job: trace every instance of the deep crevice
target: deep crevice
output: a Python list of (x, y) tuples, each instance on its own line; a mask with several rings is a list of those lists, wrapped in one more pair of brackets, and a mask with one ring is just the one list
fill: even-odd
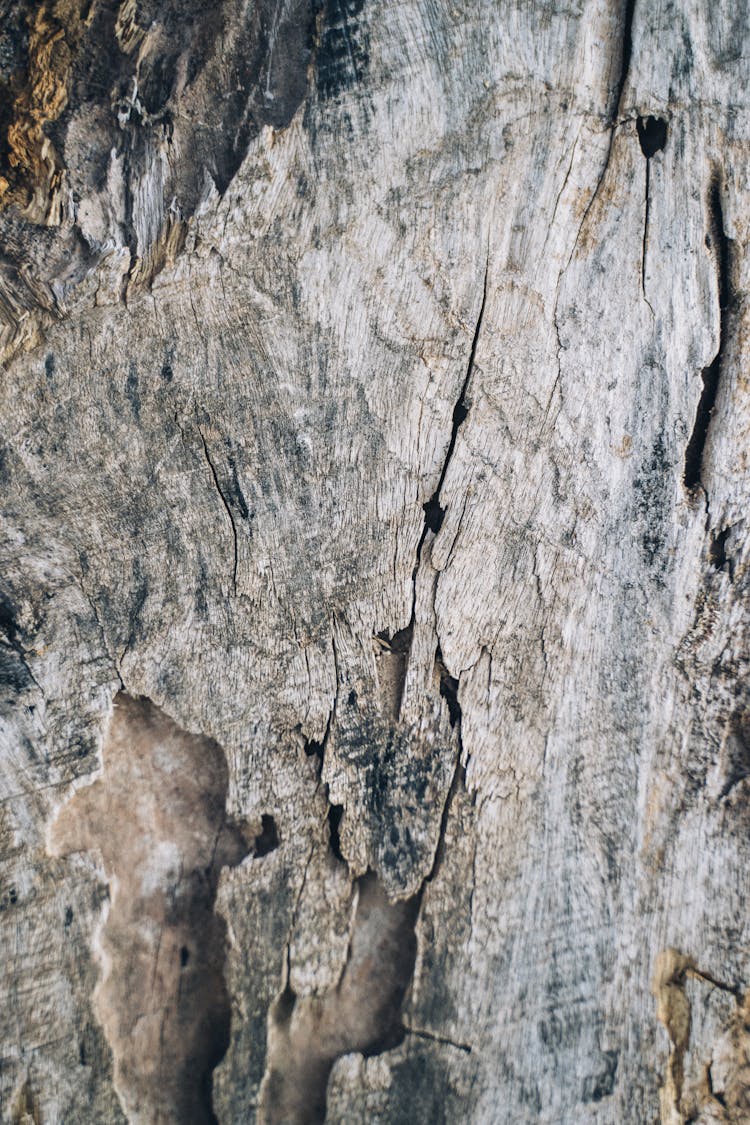
[(697, 407), (693, 429), (685, 452), (684, 471), (684, 484), (687, 491), (694, 492), (702, 485), (702, 461), (712, 414), (717, 396), (720, 374), (720, 363), (718, 355), (710, 366), (704, 369), (701, 374), (703, 387)]
[(307, 757), (317, 757), (322, 759), (324, 750), (324, 746), (322, 741), (317, 741), (313, 739), (307, 739), (304, 743), (304, 751)]
[(255, 836), (253, 843), (253, 853), (256, 858), (264, 857), (278, 848), (280, 843), (280, 839), (275, 820), (270, 814), (262, 814), (261, 819), (261, 832)]
[(712, 533), (709, 548), (709, 560), (713, 568), (720, 571), (726, 566), (731, 581), (734, 577), (734, 566), (732, 558), (728, 555), (726, 547), (728, 538), (732, 530), (731, 525), (720, 530)]
[(343, 805), (329, 804), (329, 810), (327, 818), (329, 830), (329, 845), (334, 856), (342, 863), (346, 863), (341, 847), (340, 832), (340, 827), (344, 812)]
[(414, 611), (412, 611), (412, 619), (406, 627), (394, 633), (392, 637), (385, 630), (375, 636), (377, 675), (382, 704), (395, 722), (399, 719), (405, 687), (414, 629)]
[[(303, 737), (301, 725), (296, 728), (296, 732), (301, 735), (303, 741), (304, 751), (307, 757), (315, 757), (317, 760), (317, 774), (319, 779), (321, 777), (326, 748), (330, 735), (336, 708), (336, 700), (334, 704), (329, 712), (324, 733), (321, 740), (309, 739)], [(350, 697), (350, 705), (354, 705), (352, 703)], [(356, 693), (353, 693), (355, 697), (356, 703)]]
[(440, 694), (447, 703), (451, 727), (460, 727), (461, 717), (461, 709), (458, 699), (458, 680), (449, 673), (444, 661), (440, 645), (438, 645), (435, 657), (435, 663), (439, 677), (439, 686)]
[(712, 363), (701, 372), (703, 387), (697, 407), (693, 429), (685, 451), (683, 480), (686, 490), (695, 494), (701, 488), (705, 489), (702, 474), (703, 457), (717, 397), (725, 355), (732, 298), (731, 287), (731, 261), (729, 241), (725, 231), (719, 175), (714, 175), (710, 185), (708, 202), (710, 233), (706, 240), (707, 244), (713, 251), (716, 263), (720, 316), (720, 325), (718, 349)]
[(612, 123), (616, 122), (621, 107), (621, 103), (630, 67), (632, 55), (632, 31), (636, 0), (625, 0), (623, 8), (621, 48), (621, 59), (619, 76), (615, 88), (615, 95), (613, 99), (613, 111), (610, 118)]
[(649, 160), (658, 152), (665, 148), (667, 137), (667, 121), (654, 115), (648, 116), (638, 116), (636, 123), (636, 128), (641, 150), (645, 158)]

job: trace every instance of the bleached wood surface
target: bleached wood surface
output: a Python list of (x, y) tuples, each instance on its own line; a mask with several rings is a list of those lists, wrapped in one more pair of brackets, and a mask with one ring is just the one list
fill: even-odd
[(748, 685), (748, 289), (750, 14), (743, 3), (371, 1), (173, 7), (59, 2), (7, 9), (0, 61), (6, 102), (0, 312), (3, 317), (0, 840), (0, 1119), (10, 1122), (278, 1122), (662, 1123), (750, 1121), (750, 910), (750, 689)]

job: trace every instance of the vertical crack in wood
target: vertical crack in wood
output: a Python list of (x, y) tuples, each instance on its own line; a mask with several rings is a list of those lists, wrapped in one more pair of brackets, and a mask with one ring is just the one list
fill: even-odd
[(459, 429), (468, 416), (467, 396), (475, 364), (477, 351), (486, 307), (489, 267), (489, 250), (485, 266), (481, 303), (473, 336), (465, 377), (453, 411), (451, 435), (437, 486), (431, 497), (423, 506), (425, 514), (424, 526), (417, 550), (416, 563), (413, 576), (415, 580), (426, 535), (430, 531), (437, 535), (441, 527), (446, 511), (440, 504), (440, 495), (455, 448)]
[[(558, 308), (561, 283), (563, 277), (571, 265), (590, 212), (598, 196), (607, 173), (612, 155), (615, 133), (621, 114), (622, 102), (632, 57), (632, 32), (636, 0), (625, 0), (621, 24), (622, 28), (620, 43), (620, 65), (618, 79), (613, 92), (612, 107), (606, 114), (606, 126), (609, 131), (608, 145), (603, 164), (592, 193), (584, 209), (566, 265), (560, 272), (557, 283), (553, 318), (558, 339), (558, 361), (560, 352), (560, 339), (558, 315)], [(558, 373), (552, 395), (559, 381), (560, 373), (558, 363)]]
[(440, 505), (440, 496), (455, 449), (459, 431), (468, 416), (470, 406), (467, 400), (472, 377), (475, 368), (477, 351), (483, 323), (487, 299), (489, 268), (489, 250), (488, 246), (483, 277), (481, 302), (475, 325), (465, 374), (458, 397), (453, 408), (451, 433), (437, 485), (429, 500), (423, 505), (424, 523), (417, 547), (414, 567), (412, 573), (412, 603), (410, 620), (407, 626), (391, 636), (385, 631), (375, 637), (377, 663), (384, 698), (389, 701), (392, 718), (398, 722), (404, 692), (416, 619), (417, 581), (428, 534), (437, 535), (442, 525), (446, 509)]
[(711, 363), (701, 373), (703, 387), (697, 406), (693, 429), (685, 451), (683, 480), (686, 490), (694, 494), (703, 491), (707, 511), (709, 501), (703, 478), (703, 459), (717, 397), (726, 352), (732, 301), (731, 276), (732, 263), (729, 239), (725, 230), (719, 175), (715, 174), (711, 180), (708, 199), (709, 223), (710, 232), (705, 239), (714, 256), (717, 275), (717, 287), (719, 303), (719, 339), (716, 353)]
[(238, 548), (237, 528), (230, 504), (220, 484), (216, 469), (208, 448), (207, 442), (202, 430), (198, 427), (205, 459), (209, 468), (213, 482), (229, 519), (231, 525), (233, 540), (233, 556), (232, 585), (234, 596), (237, 592)]
[(613, 108), (610, 114), (610, 124), (614, 127), (620, 114), (622, 101), (631, 63), (632, 53), (632, 33), (634, 16), (636, 4), (636, 0), (625, 0), (623, 7), (622, 26), (622, 33), (620, 43), (620, 66), (618, 78), (613, 97)]
[[(213, 912), (221, 867), (237, 865), (249, 850), (244, 836), (225, 816), (228, 772), (224, 751), (213, 740), (184, 731), (149, 700), (118, 693), (103, 749), (103, 774), (94, 784), (79, 790), (60, 811), (50, 833), (50, 851), (57, 856), (86, 851), (99, 855), (111, 885), (111, 907), (97, 939), (102, 975), (94, 995), (94, 1007), (113, 1053), (115, 1086), (130, 1122), (182, 1125), (211, 1125), (215, 1120), (211, 1106), (212, 1073), (229, 1043), (230, 1006), (223, 975), (225, 952), (225, 922)], [(274, 823), (267, 817), (254, 841), (255, 855), (270, 851), (278, 839)]]
[(667, 124), (665, 120), (656, 116), (651, 115), (644, 117), (639, 116), (636, 121), (636, 129), (642, 153), (646, 159), (645, 180), (645, 209), (642, 242), (641, 267), (641, 288), (643, 299), (648, 306), (653, 316), (654, 312), (646, 292), (646, 276), (648, 241), (650, 205), (650, 185), (651, 159), (665, 147), (667, 136)]
[(646, 293), (646, 277), (648, 234), (649, 225), (650, 165), (650, 159), (647, 158), (646, 162), (645, 179), (645, 193), (644, 220), (642, 240), (641, 267), (641, 289), (643, 298), (650, 307)]

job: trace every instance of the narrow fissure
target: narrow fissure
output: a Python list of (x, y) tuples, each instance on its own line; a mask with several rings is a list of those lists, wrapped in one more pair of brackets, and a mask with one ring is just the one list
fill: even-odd
[(376, 640), (392, 656), (390, 693), (393, 716), (398, 720), (408, 667), (416, 613), (416, 583), (427, 533), (439, 534), (446, 512), (440, 503), (440, 495), (456, 445), (459, 430), (468, 416), (470, 405), (467, 400), (486, 308), (489, 270), (489, 250), (485, 266), (480, 307), (472, 339), (466, 372), (458, 398), (453, 408), (451, 433), (437, 486), (424, 506), (424, 522), (416, 553), (415, 563), (412, 573), (412, 606), (409, 624), (390, 638), (387, 633), (378, 634)]
[(329, 833), (329, 845), (333, 854), (340, 862), (345, 863), (346, 861), (342, 853), (340, 835), (340, 827), (344, 812), (344, 806), (335, 804), (329, 804), (329, 810), (327, 818)]
[(237, 529), (230, 504), (220, 484), (214, 463), (210, 455), (207, 443), (202, 431), (198, 426), (205, 458), (213, 479), (214, 484), (231, 524), (233, 539), (233, 567), (232, 574), (233, 592), (236, 596), (237, 591), (238, 545)]
[(649, 218), (650, 174), (650, 159), (647, 158), (646, 164), (645, 181), (645, 209), (642, 242), (641, 267), (641, 288), (645, 300), (646, 294), (646, 270)]
[[(460, 732), (461, 710), (458, 698), (458, 680), (448, 672), (438, 644), (435, 661), (440, 693), (446, 702), (451, 726), (457, 730), (458, 752), (452, 781), (442, 810), (438, 841), (432, 866), (417, 893), (405, 900), (390, 901), (375, 873), (369, 872), (356, 881), (358, 900), (345, 968), (336, 987), (322, 996), (297, 997), (288, 981), (269, 1013), (266, 1075), (263, 1080), (259, 1120), (264, 1125), (321, 1125), (325, 1121), (328, 1079), (336, 1059), (354, 1051), (370, 1057), (399, 1045), (407, 1033), (452, 1045), (465, 1052), (472, 1049), (426, 1031), (404, 1028), (400, 1015), (413, 977), (416, 958), (416, 926), (424, 887), (434, 878), (443, 858), (447, 820), (454, 795), (465, 779)], [(468, 414), (467, 396), (474, 367), (487, 298), (489, 259), (485, 271), (482, 297), (465, 376), (453, 413), (452, 432), (436, 490), (424, 506), (425, 520), (413, 573), (414, 595), (410, 625), (391, 636), (383, 632), (374, 638), (389, 666), (393, 718), (398, 718), (413, 634), (416, 600), (416, 579), (427, 532), (438, 534), (445, 512), (438, 501), (460, 429)], [(331, 853), (341, 862), (347, 862), (341, 850), (340, 829), (344, 808), (330, 803), (327, 818)], [(331, 716), (322, 743), (306, 741), (305, 752), (323, 759), (331, 725)]]
[(731, 263), (729, 241), (725, 231), (719, 178), (715, 175), (710, 186), (708, 203), (709, 209), (710, 233), (706, 239), (706, 245), (713, 251), (716, 264), (720, 314), (720, 327), (718, 348), (712, 363), (701, 372), (703, 387), (696, 410), (696, 414), (692, 432), (685, 451), (683, 480), (686, 491), (695, 493), (701, 488), (705, 489), (702, 477), (703, 458), (711, 421), (716, 402), (725, 354), (732, 297), (731, 290)]
[[(229, 1044), (230, 1004), (224, 979), (225, 922), (213, 912), (221, 868), (238, 865), (250, 849), (242, 831), (227, 818), (228, 767), (223, 751), (215, 741), (183, 730), (151, 701), (118, 693), (103, 748), (103, 773), (92, 785), (78, 790), (58, 814), (50, 833), (50, 851), (57, 856), (85, 851), (101, 857), (107, 878), (112, 881), (111, 906), (98, 940), (103, 972), (94, 994), (94, 1008), (113, 1053), (115, 1086), (127, 1115), (134, 1120), (152, 1120), (171, 1125), (214, 1125), (211, 1076)], [(272, 819), (264, 816), (262, 831), (255, 841), (256, 855), (270, 850), (276, 831)]]
[(472, 374), (474, 369), (477, 350), (486, 306), (489, 265), (489, 259), (486, 265), (483, 284), (483, 295), (472, 341), (466, 373), (459, 396), (454, 407), (452, 418), (452, 429), (448, 447), (437, 486), (431, 497), (423, 506), (425, 515), (424, 526), (417, 550), (417, 561), (414, 574), (416, 576), (423, 545), (428, 531), (437, 534), (441, 528), (446, 511), (440, 504), (439, 498), (455, 448), (459, 429), (468, 416), (469, 408), (466, 401)]
[(623, 28), (621, 40), (620, 65), (620, 70), (615, 88), (613, 102), (613, 110), (610, 116), (610, 120), (614, 125), (619, 115), (622, 99), (630, 67), (632, 55), (632, 31), (636, 0), (624, 0), (622, 23)]
[(407, 1033), (418, 1038), (443, 1045), (452, 1047), (467, 1054), (471, 1054), (472, 1048), (469, 1044), (465, 1044), (421, 1029), (413, 1028), (408, 1028)]
[(636, 123), (636, 129), (642, 153), (646, 159), (644, 223), (642, 241), (641, 270), (641, 287), (644, 300), (648, 301), (646, 295), (646, 274), (648, 239), (650, 203), (650, 185), (651, 159), (665, 147), (667, 138), (667, 124), (665, 120), (652, 115), (646, 117), (638, 116)]

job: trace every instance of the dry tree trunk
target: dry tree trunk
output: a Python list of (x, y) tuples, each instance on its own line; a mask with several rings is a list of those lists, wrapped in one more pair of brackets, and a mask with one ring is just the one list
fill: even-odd
[(745, 900), (750, 852), (748, 264), (750, 205), (750, 15), (746, 1), (369, 0), (166, 0), (8, 0), (0, 34), (0, 309), (2, 354), (0, 644), (0, 1119), (18, 1123), (553, 1123), (742, 1122), (750, 1121), (750, 915)]

